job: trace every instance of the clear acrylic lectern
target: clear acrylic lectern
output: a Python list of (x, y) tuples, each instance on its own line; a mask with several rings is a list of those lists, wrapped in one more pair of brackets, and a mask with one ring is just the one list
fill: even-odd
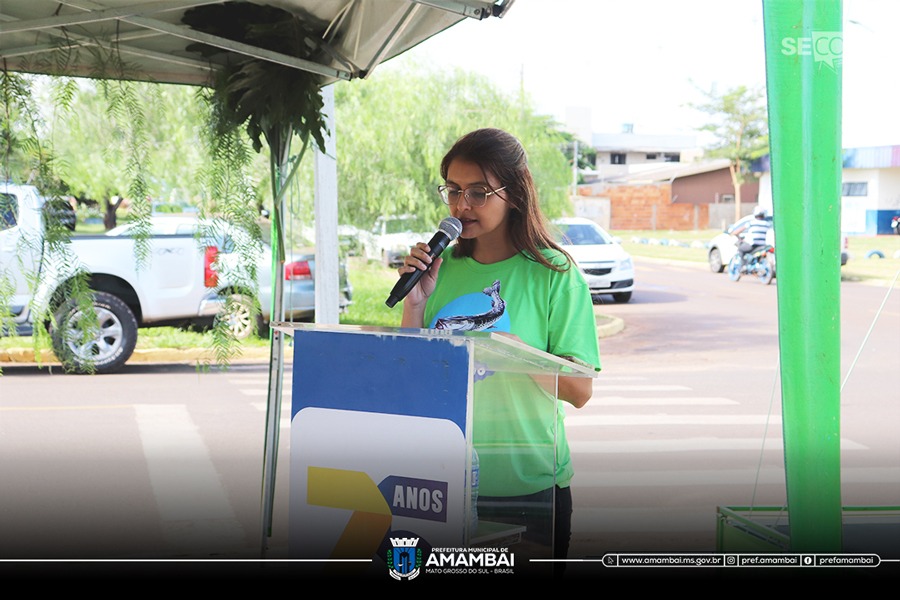
[[(560, 376), (595, 377), (595, 370), (534, 349), (513, 338), (494, 333), (282, 323), (274, 325), (293, 338), (293, 378), (291, 402), (289, 552), (293, 558), (344, 560), (351, 559), (385, 559), (393, 540), (415, 540), (417, 549), (493, 547), (515, 551), (517, 565), (524, 565), (531, 558), (552, 558), (553, 506), (556, 465), (557, 381)], [(471, 485), (472, 461), (477, 452), (479, 468), (478, 500), (474, 503)]]

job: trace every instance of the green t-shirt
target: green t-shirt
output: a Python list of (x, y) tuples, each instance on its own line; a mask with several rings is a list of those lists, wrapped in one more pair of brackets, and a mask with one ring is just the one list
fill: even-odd
[[(495, 264), (481, 264), (469, 257), (455, 258), (447, 253), (441, 266), (435, 289), (426, 304), (425, 327), (435, 329), (511, 332), (532, 347), (559, 356), (572, 356), (600, 370), (600, 362), (596, 325), (590, 292), (579, 269), (574, 266), (564, 271), (557, 272), (521, 254)], [(477, 376), (474, 388), (473, 440), (480, 458), (480, 493), (489, 496), (516, 496), (548, 489), (554, 485), (554, 463), (556, 463), (555, 485), (568, 487), (573, 474), (569, 449), (565, 434), (563, 405), (526, 375), (488, 372)], [(565, 258), (548, 249), (544, 254), (556, 261)]]

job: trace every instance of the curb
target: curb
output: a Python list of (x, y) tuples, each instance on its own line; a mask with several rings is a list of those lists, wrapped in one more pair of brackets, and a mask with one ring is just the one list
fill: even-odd
[[(184, 349), (136, 349), (127, 363), (203, 363), (216, 364), (216, 354), (211, 350), (200, 348), (188, 348)], [(26, 364), (61, 365), (51, 350), (41, 350), (39, 357), (32, 348), (11, 348), (6, 350), (0, 349), (0, 364)], [(269, 347), (246, 349), (232, 357), (230, 362), (266, 362), (270, 359)], [(293, 348), (285, 347), (284, 356), (285, 360), (293, 358)]]
[[(181, 349), (136, 349), (127, 362), (131, 363), (216, 363), (216, 356), (212, 350), (200, 348), (185, 348)], [(57, 365), (61, 364), (51, 350), (42, 350), (39, 357), (33, 348), (18, 348), (0, 349), (0, 364), (26, 364)], [(595, 312), (598, 338), (610, 337), (624, 330), (624, 320)], [(230, 362), (267, 362), (270, 357), (269, 347), (255, 347), (243, 350), (232, 358)], [(292, 359), (293, 347), (284, 346), (284, 359)]]
[(623, 320), (618, 318), (600, 314), (595, 312), (598, 325), (597, 326), (597, 332), (598, 338), (603, 338), (612, 336), (624, 330), (625, 324)]

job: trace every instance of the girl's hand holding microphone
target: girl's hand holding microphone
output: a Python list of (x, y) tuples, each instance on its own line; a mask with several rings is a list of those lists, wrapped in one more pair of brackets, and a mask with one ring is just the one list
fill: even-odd
[(442, 260), (440, 257), (432, 257), (429, 253), (430, 248), (426, 243), (421, 242), (410, 249), (410, 253), (404, 260), (403, 266), (399, 267), (397, 272), (402, 276), (408, 273), (413, 273), (418, 270), (424, 271), (417, 283), (406, 295), (405, 304), (423, 305), (434, 289), (437, 276)]

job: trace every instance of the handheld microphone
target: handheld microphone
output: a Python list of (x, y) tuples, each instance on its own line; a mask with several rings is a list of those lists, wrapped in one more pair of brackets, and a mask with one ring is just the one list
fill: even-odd
[[(441, 221), (439, 229), (428, 243), (430, 249), (429, 256), (433, 259), (439, 256), (446, 247), (462, 233), (462, 225), (460, 220), (454, 217), (447, 217)], [(431, 267), (430, 263), (425, 270), (416, 269), (412, 272), (403, 274), (393, 288), (386, 302), (387, 306), (391, 308), (408, 294), (415, 287), (421, 276)]]

